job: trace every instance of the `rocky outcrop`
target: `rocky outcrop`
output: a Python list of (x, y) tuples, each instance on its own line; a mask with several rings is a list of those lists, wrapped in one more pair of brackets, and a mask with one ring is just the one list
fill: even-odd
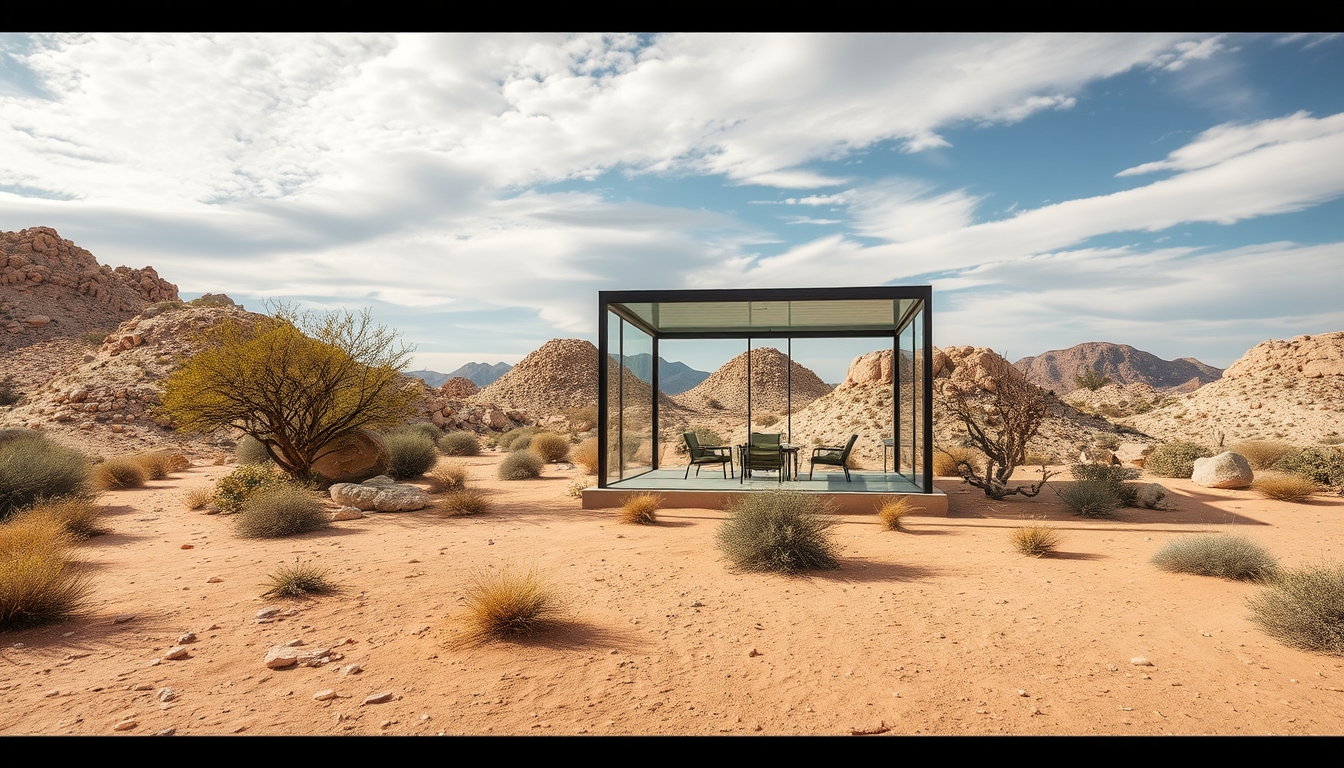
[(438, 389), (440, 394), (446, 397), (460, 399), (470, 397), (476, 394), (480, 391), (480, 387), (469, 379), (462, 377), (453, 377), (444, 382)]
[[(769, 412), (782, 412), (789, 406), (788, 393), (791, 384), (792, 393), (791, 403), (795, 412), (832, 390), (815, 373), (773, 348), (762, 347), (750, 350), (752, 411), (756, 413)], [(715, 403), (726, 411), (745, 414), (747, 410), (747, 383), (748, 353), (744, 352), (719, 368), (697, 386), (673, 398), (676, 403), (696, 411), (717, 410)]]
[(1271, 340), (1258, 344), (1226, 370), (1224, 376), (1229, 379), (1273, 377), (1283, 379), (1293, 378), (1318, 379), (1327, 376), (1344, 377), (1344, 331), (1323, 334), (1298, 336), (1289, 341)]
[(1192, 358), (1184, 358), (1168, 361), (1128, 345), (1089, 341), (1064, 350), (1056, 350), (1018, 360), (1014, 365), (1030, 382), (1062, 395), (1077, 389), (1074, 377), (1085, 371), (1093, 371), (1120, 385), (1143, 383), (1159, 389), (1178, 388), (1184, 390), (1217, 380), (1222, 374), (1221, 370)]
[(388, 469), (389, 454), (380, 437), (372, 432), (362, 430), (335, 439), (323, 447), (318, 454), (320, 458), (314, 463), (312, 469), (325, 483), (332, 484), (358, 483), (381, 474)]
[(383, 474), (358, 484), (350, 483), (340, 483), (332, 485), (329, 490), (332, 501), (344, 507), (353, 507), (363, 511), (390, 512), (412, 511), (424, 508), (429, 502), (423, 491), (414, 486), (398, 483)]
[(1228, 489), (1236, 489), (1249, 487), (1254, 479), (1253, 471), (1246, 458), (1229, 450), (1212, 457), (1195, 459), (1191, 480), (1196, 484), (1204, 487)]

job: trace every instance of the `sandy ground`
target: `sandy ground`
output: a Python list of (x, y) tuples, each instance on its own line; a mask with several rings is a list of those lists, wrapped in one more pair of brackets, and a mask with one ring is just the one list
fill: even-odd
[[(478, 517), (439, 520), (426, 512), (373, 515), (320, 532), (270, 542), (240, 539), (229, 518), (185, 510), (181, 492), (222, 476), (230, 467), (198, 466), (143, 489), (106, 494), (108, 534), (79, 549), (97, 582), (91, 611), (79, 620), (3, 635), (0, 650), (0, 734), (109, 734), (116, 723), (135, 722), (125, 734), (378, 734), (844, 734), (859, 730), (930, 734), (1344, 734), (1344, 659), (1287, 649), (1248, 622), (1246, 602), (1258, 586), (1157, 571), (1147, 560), (1172, 537), (1198, 532), (1236, 531), (1266, 545), (1288, 565), (1344, 559), (1344, 499), (1323, 496), (1307, 506), (1265, 501), (1248, 491), (1217, 491), (1169, 480), (1178, 508), (1167, 512), (1126, 510), (1114, 521), (1073, 518), (1047, 489), (1040, 500), (995, 503), (949, 479), (939, 483), (952, 499), (949, 518), (915, 518), (907, 534), (881, 531), (872, 516), (843, 516), (837, 532), (845, 553), (841, 570), (804, 577), (733, 573), (713, 546), (719, 510), (674, 510), (650, 527), (620, 525), (609, 510), (584, 511), (565, 491), (580, 472), (549, 469), (542, 480), (503, 483), (493, 478), (498, 454), (467, 459), (474, 478), (495, 492), (495, 511)], [(465, 583), (474, 569), (536, 566), (570, 600), (572, 616), (565, 628), (531, 642), (455, 647)], [(329, 567), (342, 592), (309, 601), (262, 599), (267, 573), (298, 558)], [(1008, 548), (1008, 531), (1026, 519), (1047, 520), (1067, 536), (1055, 558), (1025, 559)], [(262, 662), (267, 649), (293, 639), (330, 647), (345, 657), (324, 666), (269, 670)], [(188, 630), (198, 634), (186, 659), (157, 661)], [(254, 617), (269, 605), (282, 610), (269, 624)], [(391, 691), (388, 703), (364, 704), (366, 696)], [(335, 689), (335, 700), (313, 700), (324, 689)]]

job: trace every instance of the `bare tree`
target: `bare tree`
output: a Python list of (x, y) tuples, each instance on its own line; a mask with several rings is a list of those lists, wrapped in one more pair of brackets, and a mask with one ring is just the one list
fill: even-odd
[(947, 379), (936, 381), (937, 402), (949, 415), (959, 419), (966, 429), (970, 441), (987, 459), (981, 476), (967, 460), (958, 461), (957, 470), (965, 482), (984, 490), (985, 494), (995, 500), (1018, 494), (1028, 497), (1035, 497), (1053, 474), (1042, 465), (1040, 480), (1024, 486), (1011, 486), (1008, 481), (1015, 469), (1024, 463), (1029, 441), (1036, 436), (1048, 415), (1048, 400), (1044, 391), (1010, 369), (997, 372), (993, 391), (986, 391), (974, 386), (962, 387)]

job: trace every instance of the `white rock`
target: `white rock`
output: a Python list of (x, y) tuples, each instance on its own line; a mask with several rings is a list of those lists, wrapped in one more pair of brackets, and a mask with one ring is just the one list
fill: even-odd
[(270, 618), (280, 613), (281, 608), (274, 606), (269, 606), (260, 610), (256, 613), (255, 617), (259, 619)]
[(182, 646), (175, 646), (166, 652), (163, 658), (170, 660), (179, 660), (188, 658), (188, 649)]
[(1191, 480), (1196, 484), (1205, 487), (1227, 489), (1236, 489), (1249, 487), (1254, 479), (1254, 474), (1247, 460), (1242, 456), (1230, 451), (1226, 451), (1213, 457), (1196, 459)]
[(312, 698), (317, 701), (325, 701), (333, 699), (337, 697), (337, 692), (333, 689), (324, 689), (313, 694)]
[(197, 642), (197, 635), (193, 632), (186, 632), (177, 638), (177, 643), (180, 645)]
[(1153, 666), (1152, 662), (1142, 656), (1138, 656), (1131, 658), (1130, 663), (1136, 666)]
[(113, 726), (113, 730), (118, 732), (132, 730), (138, 726), (138, 722), (131, 719), (123, 720), (117, 723)]
[(341, 668), (341, 674), (346, 675), (353, 675), (361, 673), (363, 669), (362, 665), (357, 663), (352, 663)]
[(394, 485), (379, 490), (375, 498), (374, 509), (379, 512), (391, 512), (410, 511), (422, 509), (428, 505), (428, 499), (420, 489), (409, 485)]
[(389, 690), (367, 696), (362, 703), (363, 705), (384, 703), (390, 701), (394, 698), (394, 692)]
[(343, 521), (363, 518), (364, 516), (359, 507), (349, 506), (344, 506), (332, 514), (332, 521)]
[(280, 669), (295, 665), (298, 661), (300, 653), (297, 649), (291, 648), (284, 646), (275, 646), (270, 649), (265, 656), (264, 663), (268, 668), (275, 669)]
[(159, 690), (157, 697), (161, 702), (168, 702), (174, 700), (176, 697), (176, 693), (170, 688), (164, 688)]

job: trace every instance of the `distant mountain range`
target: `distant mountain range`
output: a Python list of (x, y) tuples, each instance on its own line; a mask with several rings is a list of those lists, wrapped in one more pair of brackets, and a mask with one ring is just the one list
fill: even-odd
[(492, 364), (470, 362), (451, 372), (446, 374), (428, 370), (409, 371), (406, 375), (421, 378), (429, 387), (439, 387), (451, 378), (462, 377), (472, 381), (479, 387), (483, 388), (493, 383), (510, 370), (513, 366), (503, 362)]
[[(710, 373), (692, 368), (680, 362), (673, 362), (659, 357), (659, 385), (662, 392), (669, 395), (677, 395), (692, 389), (709, 377)], [(642, 381), (648, 382), (652, 379), (651, 370), (652, 356), (648, 354), (627, 355), (625, 361), (626, 365), (634, 375)]]
[(1076, 389), (1075, 376), (1089, 370), (1108, 377), (1117, 384), (1145, 383), (1156, 388), (1181, 388), (1188, 391), (1221, 378), (1223, 371), (1192, 358), (1183, 358), (1167, 361), (1127, 345), (1099, 342), (1089, 342), (1063, 350), (1050, 351), (1038, 356), (1026, 357), (1013, 364), (1029, 381), (1062, 394)]

